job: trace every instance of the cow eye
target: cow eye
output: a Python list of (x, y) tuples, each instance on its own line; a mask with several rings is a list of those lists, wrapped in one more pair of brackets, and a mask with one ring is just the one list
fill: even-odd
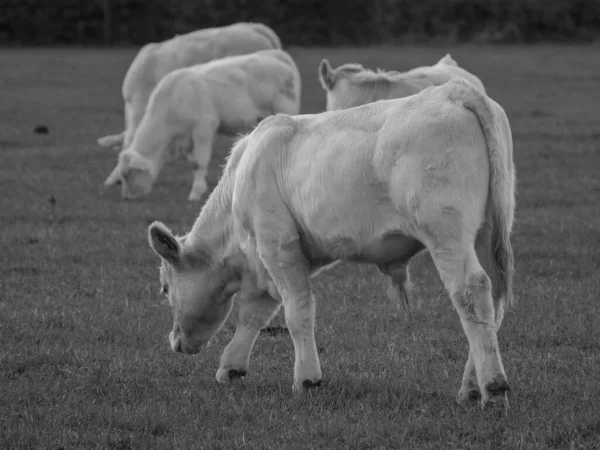
[(163, 284), (165, 285), (162, 285), (160, 293), (163, 294), (168, 295), (168, 284)]

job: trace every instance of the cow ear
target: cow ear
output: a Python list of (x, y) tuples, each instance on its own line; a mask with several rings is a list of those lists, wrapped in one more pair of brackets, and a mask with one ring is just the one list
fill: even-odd
[(175, 266), (181, 261), (181, 249), (178, 242), (167, 227), (162, 222), (155, 221), (149, 226), (148, 233), (149, 244), (153, 251), (164, 260)]
[(438, 64), (455, 65), (457, 65), (456, 61), (452, 58), (450, 53), (447, 53), (444, 57), (439, 60)]
[(333, 70), (327, 59), (323, 59), (319, 66), (319, 79), (324, 90), (328, 91), (332, 88), (333, 84)]

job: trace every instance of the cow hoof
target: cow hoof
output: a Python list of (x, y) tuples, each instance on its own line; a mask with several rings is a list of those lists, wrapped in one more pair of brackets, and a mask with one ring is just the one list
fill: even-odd
[(471, 390), (468, 392), (468, 396), (469, 400), (473, 400), (476, 401), (480, 400), (481, 396), (480, 392), (477, 390)]
[(240, 369), (241, 370), (233, 369), (222, 369), (220, 368), (217, 372), (216, 377), (217, 381), (224, 384), (228, 384), (234, 381), (232, 380), (243, 378), (246, 374), (246, 370)]
[(300, 384), (298, 384), (294, 383), (293, 388), (294, 393), (301, 396), (314, 388), (322, 386), (321, 385), (321, 380), (314, 381), (307, 379)]
[(506, 380), (502, 380), (500, 381), (496, 381), (489, 383), (486, 387), (486, 391), (491, 395), (500, 395), (510, 390), (510, 388)]
[(478, 403), (481, 398), (481, 395), (478, 389), (467, 389), (463, 390), (461, 389), (458, 394), (456, 400), (458, 404), (463, 405), (473, 405)]
[(230, 369), (228, 372), (230, 379), (234, 379), (241, 378), (245, 377), (246, 373), (246, 370), (242, 370)]
[(316, 380), (318, 381), (314, 382), (310, 380), (304, 380), (302, 384), (304, 389), (308, 389), (318, 387), (320, 387), (322, 382), (321, 380)]
[(502, 379), (498, 381), (494, 381), (486, 385), (486, 395), (482, 397), (481, 404), (483, 409), (494, 409), (507, 410), (509, 407), (507, 392), (511, 389), (506, 381)]

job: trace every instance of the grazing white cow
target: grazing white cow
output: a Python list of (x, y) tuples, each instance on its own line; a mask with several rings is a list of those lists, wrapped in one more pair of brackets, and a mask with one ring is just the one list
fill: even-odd
[(451, 56), (447, 54), (433, 66), (425, 66), (416, 68), (406, 72), (391, 71), (387, 72), (379, 70), (377, 72), (364, 68), (361, 64), (350, 63), (340, 66), (334, 70), (327, 59), (323, 59), (319, 66), (319, 80), (327, 95), (327, 110), (345, 109), (379, 100), (404, 97), (416, 94), (427, 87), (440, 85), (445, 83), (453, 77), (461, 77), (467, 80), (484, 93), (486, 92), (482, 83), (476, 76), (461, 68)]
[(177, 36), (162, 42), (148, 44), (142, 47), (127, 71), (122, 87), (122, 94), (124, 99), (125, 129), (121, 134), (102, 137), (97, 142), (103, 146), (121, 145), (123, 149), (129, 146), (143, 116), (152, 92), (162, 78), (174, 70), (229, 56), (246, 54), (265, 49), (282, 49), (280, 39), (272, 29), (263, 24), (241, 22), (222, 27), (208, 28)]
[(350, 109), (307, 115), (269, 117), (233, 147), (219, 184), (211, 194), (189, 234), (177, 238), (159, 221), (149, 226), (149, 244), (161, 259), (160, 280), (174, 312), (174, 325), (169, 337), (172, 350), (189, 354), (199, 352), (220, 329), (232, 307), (232, 295), (237, 293), (238, 315), (235, 335), (222, 354), (217, 379), (224, 382), (247, 372), (250, 352), (259, 332), (283, 303), (286, 321), (295, 347), (294, 389), (300, 392), (321, 382), (321, 369), (314, 336), (315, 306), (309, 274), (334, 259), (373, 263), (390, 278), (394, 296), (403, 296), (408, 286), (407, 262), (420, 251), (428, 249), (458, 313), (471, 348), (458, 397), (460, 402), (480, 397), (483, 406), (493, 403), (507, 404), (507, 382), (496, 339), (506, 302), (512, 301), (513, 256), (510, 237), (513, 220), (515, 179), (510, 125), (502, 107), (465, 81), (457, 79), (406, 98), (380, 101)]
[(293, 59), (284, 50), (264, 50), (247, 55), (233, 56), (174, 71), (161, 80), (152, 95), (146, 112), (129, 147), (120, 152), (117, 165), (105, 182), (105, 187), (121, 182), (122, 196), (126, 198), (135, 198), (150, 192), (152, 186), (169, 154), (168, 149), (173, 140), (190, 137), (193, 145), (189, 159), (195, 163), (194, 178), (189, 200), (199, 200), (207, 189), (206, 176), (212, 152), (213, 142), (217, 132), (228, 135), (248, 131), (264, 118), (275, 113), (298, 114), (300, 110), (301, 82), (299, 71)]

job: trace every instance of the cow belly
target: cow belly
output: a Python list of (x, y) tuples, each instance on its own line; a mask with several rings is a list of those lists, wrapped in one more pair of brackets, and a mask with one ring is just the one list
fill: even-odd
[(248, 132), (256, 126), (260, 117), (262, 117), (261, 112), (247, 95), (240, 94), (236, 99), (232, 92), (232, 98), (230, 103), (220, 105), (220, 124), (218, 132), (225, 135), (233, 135)]
[(400, 233), (391, 232), (378, 239), (367, 244), (355, 257), (351, 257), (351, 260), (371, 262), (378, 264), (384, 264), (400, 260), (407, 260), (409, 259), (424, 248), (423, 244), (419, 241), (412, 237), (407, 236)]
[(425, 248), (421, 242), (414, 238), (395, 231), (390, 231), (379, 237), (361, 245), (351, 238), (342, 236), (321, 240), (306, 234), (302, 234), (301, 239), (302, 248), (306, 258), (311, 262), (311, 266), (317, 267), (329, 263), (338, 259), (379, 264), (384, 264), (400, 260), (407, 260)]
[(253, 114), (255, 113), (246, 115), (246, 116), (228, 120), (227, 122), (221, 122), (217, 131), (220, 134), (226, 136), (236, 136), (240, 134), (244, 134), (250, 131), (257, 125), (261, 118), (259, 114)]

